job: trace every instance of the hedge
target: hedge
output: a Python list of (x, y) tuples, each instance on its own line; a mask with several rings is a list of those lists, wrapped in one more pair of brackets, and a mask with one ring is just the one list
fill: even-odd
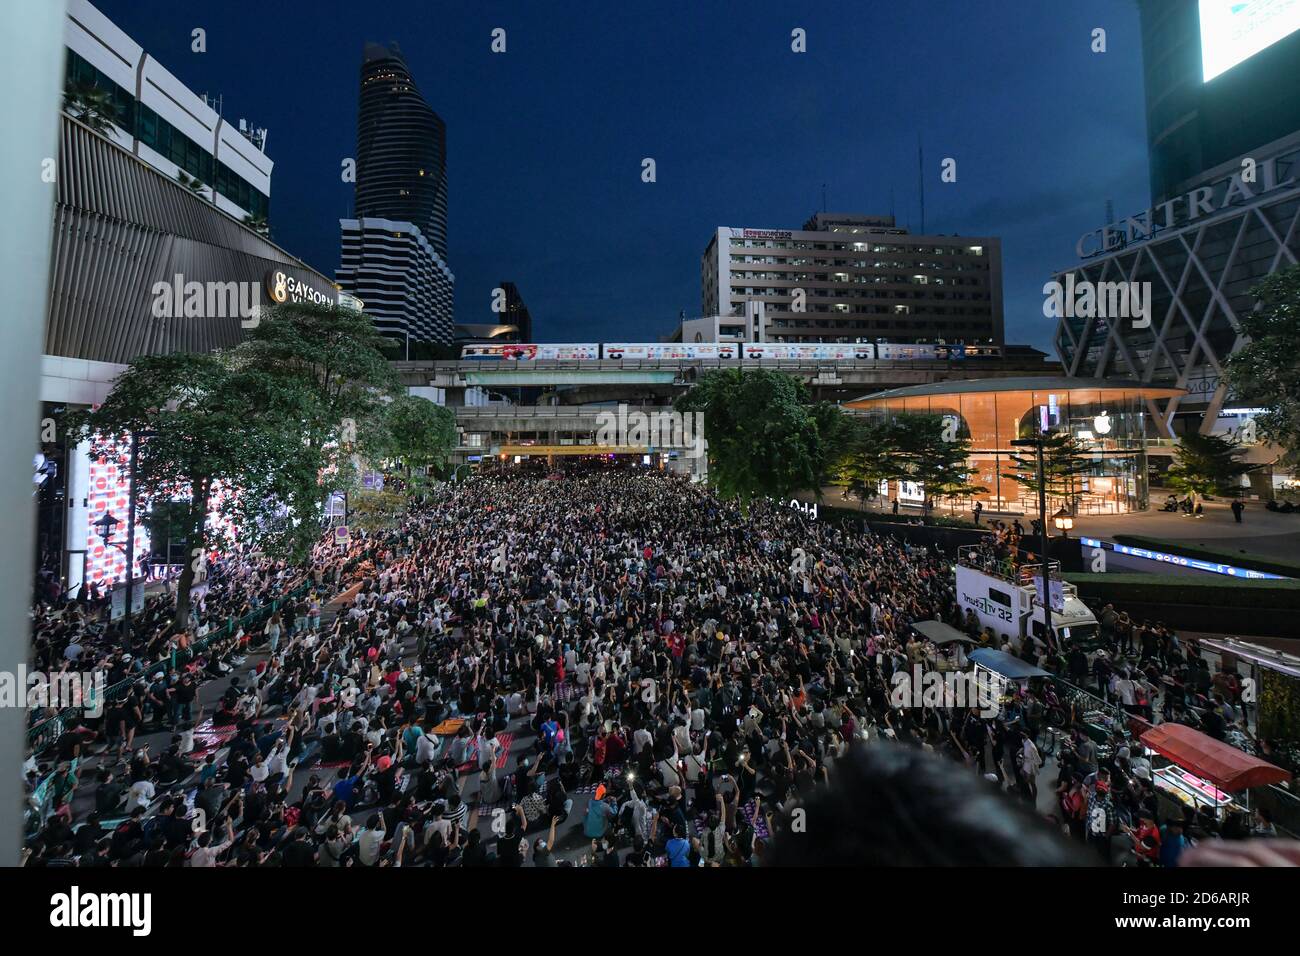
[[(823, 505), (818, 503), (819, 513), (840, 520), (866, 521), (873, 524), (880, 523), (915, 524), (919, 515), (912, 514), (881, 512), (830, 505)], [(962, 528), (976, 530), (990, 530), (987, 525), (977, 525), (973, 522), (964, 519), (948, 517), (934, 513), (922, 520), (925, 526), (938, 527)]]
[(1082, 597), (1099, 600), (1106, 603), (1127, 601), (1190, 606), (1213, 606), (1249, 609), (1265, 609), (1300, 610), (1300, 581), (1266, 581), (1225, 578), (1221, 581), (1195, 583), (1181, 576), (1134, 573), (1067, 573), (1062, 576), (1077, 587)]
[(1300, 563), (1291, 562), (1281, 559), (1269, 558), (1249, 553), (1139, 535), (1120, 534), (1113, 536), (1115, 541), (1125, 545), (1163, 551), (1182, 556), (1230, 564), (1247, 569), (1289, 576), (1300, 576)]

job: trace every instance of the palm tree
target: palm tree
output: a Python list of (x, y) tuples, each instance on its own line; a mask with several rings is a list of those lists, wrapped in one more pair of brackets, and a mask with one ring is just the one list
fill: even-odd
[(108, 92), (92, 84), (77, 81), (68, 85), (64, 90), (63, 110), (96, 132), (108, 136), (118, 121), (117, 108)]
[(199, 179), (195, 177), (191, 177), (183, 170), (178, 170), (176, 176), (177, 182), (194, 193), (204, 198), (208, 198), (205, 191), (209, 188)]

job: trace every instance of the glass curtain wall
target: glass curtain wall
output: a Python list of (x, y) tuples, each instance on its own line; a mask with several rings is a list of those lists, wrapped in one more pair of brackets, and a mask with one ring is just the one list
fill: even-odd
[(988, 512), (1037, 514), (1036, 492), (1007, 476), (1015, 471), (1011, 441), (1044, 430), (1067, 430), (1080, 447), (1073, 495), (1049, 495), (1048, 510), (1053, 513), (1063, 506), (1076, 514), (1117, 514), (1146, 509), (1148, 502), (1145, 447), (1146, 421), (1144, 401), (1137, 393), (1114, 389), (1075, 389), (1058, 391), (987, 391), (885, 399), (862, 404), (867, 414), (889, 418), (899, 414), (924, 414), (957, 417), (960, 437), (969, 439), (972, 483), (988, 489), (968, 499), (942, 502), (940, 507), (968, 511), (978, 499)]

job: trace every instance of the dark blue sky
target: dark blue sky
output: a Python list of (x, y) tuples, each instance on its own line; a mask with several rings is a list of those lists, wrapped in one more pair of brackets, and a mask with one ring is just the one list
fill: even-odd
[[(917, 135), (925, 141), (927, 231), (1002, 237), (1007, 339), (1049, 348), (1052, 324), (1042, 316), (1042, 286), (1053, 270), (1073, 263), (1076, 236), (1102, 224), (1107, 197), (1121, 216), (1146, 207), (1148, 197), (1137, 11), (1133, 0), (853, 0), (849, 2), (514, 2), (402, 0), (225, 0), (217, 4), (150, 0), (96, 0), (99, 8), (193, 90), (222, 94), (227, 119), (246, 117), (270, 129), (267, 151), (274, 161), (270, 218), (276, 242), (330, 276), (338, 264), (338, 218), (350, 212), (352, 186), (340, 181), (341, 160), (354, 155), (358, 72), (364, 40), (398, 41), (425, 96), (449, 126), (449, 262), (456, 275), (456, 319), (488, 322), (491, 290), (501, 278), (517, 281), (541, 341), (653, 340), (671, 328), (679, 311), (700, 314), (700, 256), (715, 226), (798, 227), (821, 206), (823, 183), (832, 212), (889, 213), (891, 200), (900, 225), (919, 228)], [(958, 182), (940, 183), (940, 159), (957, 158)], [(490, 32), (498, 26), (507, 30), (507, 53), (490, 53)], [(1090, 32), (1106, 28), (1108, 53), (1092, 54)], [(207, 30), (207, 53), (190, 52), (193, 28)], [(641, 182), (642, 158), (656, 159), (658, 182)], [(792, 53), (790, 33), (806, 29), (808, 53)]]

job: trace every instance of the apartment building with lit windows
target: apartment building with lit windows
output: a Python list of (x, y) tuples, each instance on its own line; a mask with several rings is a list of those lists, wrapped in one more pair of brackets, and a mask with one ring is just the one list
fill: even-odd
[(996, 238), (913, 234), (895, 224), (894, 217), (823, 213), (813, 215), (800, 230), (718, 227), (702, 256), (702, 315), (763, 317), (762, 341), (803, 343), (901, 342), (1004, 343), (1000, 240)]

